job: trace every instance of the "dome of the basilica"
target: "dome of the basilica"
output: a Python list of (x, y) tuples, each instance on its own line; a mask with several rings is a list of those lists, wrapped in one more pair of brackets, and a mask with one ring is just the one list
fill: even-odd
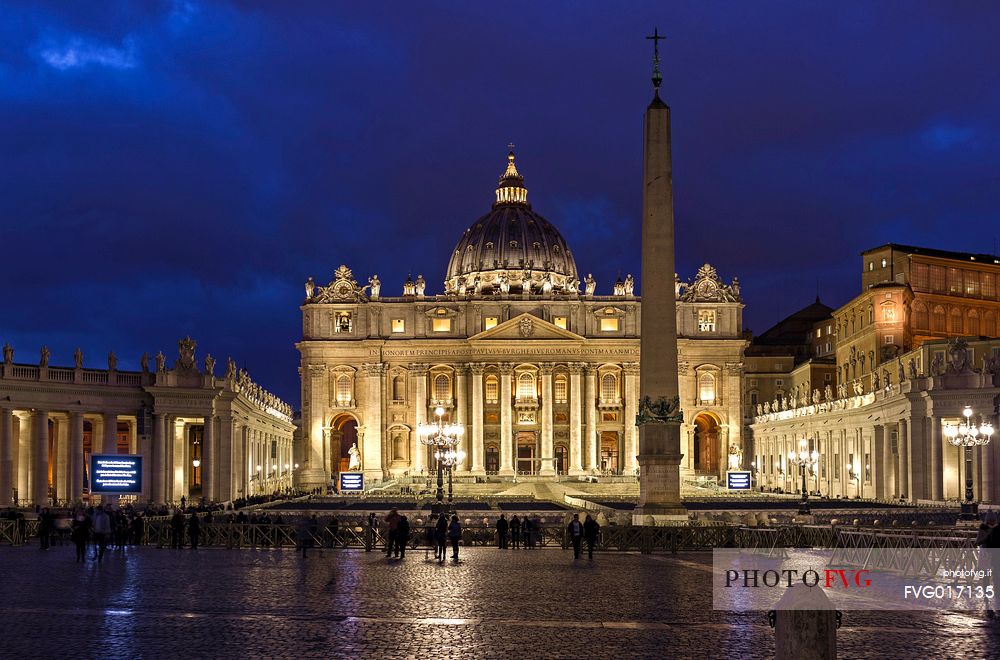
[(514, 152), (509, 152), (507, 168), (500, 180), (492, 210), (474, 222), (463, 234), (452, 253), (445, 281), (446, 292), (459, 295), (472, 295), (494, 293), (524, 292), (525, 287), (535, 294), (559, 293), (574, 294), (578, 293), (579, 281), (575, 261), (563, 237), (555, 226), (533, 211), (528, 203), (524, 180), (515, 167)]

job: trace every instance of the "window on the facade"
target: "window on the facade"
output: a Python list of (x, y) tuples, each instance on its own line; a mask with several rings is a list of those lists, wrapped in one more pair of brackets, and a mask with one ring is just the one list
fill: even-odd
[(554, 380), (554, 399), (555, 403), (567, 403), (567, 377), (564, 375), (557, 375)]
[(881, 267), (883, 268), (887, 267), (887, 260), (886, 258), (882, 258), (881, 261)]
[(916, 329), (929, 329), (929, 318), (926, 306), (921, 303), (915, 303), (913, 307), (914, 319), (914, 325)]
[(450, 380), (448, 376), (444, 374), (439, 374), (434, 378), (433, 399), (438, 402), (443, 402), (451, 400), (450, 384)]
[(783, 379), (776, 379), (775, 383), (776, 385), (776, 386), (780, 387), (784, 385)]
[(488, 375), (485, 380), (485, 399), (488, 404), (496, 404), (498, 400), (499, 384), (497, 376), (493, 375)]
[(933, 330), (936, 332), (946, 332), (946, 315), (943, 307), (939, 305), (934, 308), (933, 317)]
[(484, 330), (488, 330), (497, 326), (498, 324), (498, 316), (485, 316), (484, 319)]
[(963, 332), (962, 314), (960, 310), (956, 308), (954, 308), (951, 313), (950, 324), (950, 332), (960, 334)]
[(887, 305), (883, 307), (883, 321), (888, 322), (895, 322), (895, 309), (894, 305)]
[(869, 262), (868, 265), (868, 269), (869, 271), (873, 271), (874, 269), (874, 262)]
[(391, 319), (391, 329), (392, 333), (405, 333), (405, 319)]
[(976, 310), (972, 310), (969, 312), (968, 323), (968, 334), (975, 336), (980, 335), (980, 319)]
[(976, 271), (965, 271), (964, 273), (965, 295), (969, 296), (978, 297), (980, 296), (980, 273)]
[(432, 332), (451, 332), (451, 318), (433, 318), (432, 321)]
[(926, 264), (914, 263), (911, 266), (911, 271), (910, 276), (911, 280), (910, 284), (914, 291), (925, 291), (929, 288), (928, 275), (928, 267)]
[(604, 374), (601, 383), (601, 400), (607, 402), (613, 402), (618, 400), (618, 386), (617, 379), (614, 374)]
[(815, 332), (815, 336), (819, 339), (822, 335), (822, 329), (820, 328), (816, 328)]
[(885, 335), (884, 338), (884, 344), (889, 345), (893, 344), (894, 342), (894, 336), (892, 335)]
[(946, 269), (942, 266), (929, 266), (929, 288), (932, 293), (944, 293), (946, 290)]
[(961, 269), (948, 267), (947, 272), (947, 277), (948, 293), (961, 295), (963, 290), (962, 273)]
[(553, 320), (554, 325), (562, 329), (567, 329), (567, 316), (555, 316)]
[(352, 397), (351, 386), (351, 378), (346, 375), (340, 375), (336, 381), (336, 400), (339, 405), (350, 405)]
[(713, 375), (708, 373), (704, 373), (699, 378), (699, 398), (702, 403), (710, 404), (715, 402), (715, 379)]
[(716, 314), (715, 310), (707, 310), (703, 309), (698, 311), (698, 327), (700, 332), (714, 332), (716, 328)]
[(352, 332), (352, 317), (350, 312), (336, 312), (335, 319), (334, 331), (338, 333), (345, 332), (343, 333)]
[(758, 392), (754, 391), (750, 392), (750, 401), (751, 405), (756, 405), (758, 402)]
[(405, 380), (402, 375), (397, 375), (393, 378), (392, 385), (392, 392), (393, 400), (398, 401), (403, 401), (405, 398)]
[(619, 327), (619, 318), (600, 318), (600, 330), (603, 332), (614, 332), (618, 331)]
[(531, 373), (524, 372), (518, 376), (517, 385), (517, 398), (520, 400), (534, 400), (536, 397), (535, 379)]
[(990, 273), (981, 273), (981, 285), (982, 297), (988, 299), (994, 299), (997, 297), (996, 282), (995, 274)]

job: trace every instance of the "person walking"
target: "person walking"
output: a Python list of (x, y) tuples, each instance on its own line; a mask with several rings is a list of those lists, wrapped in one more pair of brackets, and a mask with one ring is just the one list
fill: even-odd
[(588, 552), (588, 557), (591, 561), (593, 558), (593, 551), (597, 541), (600, 525), (591, 515), (587, 514), (583, 523), (584, 531), (584, 539), (586, 543)]
[(445, 513), (440, 513), (435, 528), (435, 559), (438, 559), (440, 563), (444, 562), (446, 555), (446, 543), (448, 532), (448, 520)]
[(47, 507), (42, 509), (39, 515), (39, 526), (38, 531), (40, 542), (40, 549), (45, 550), (49, 549), (51, 537), (53, 529), (53, 518)]
[(195, 512), (192, 512), (188, 524), (188, 533), (192, 550), (196, 550), (200, 540), (200, 522)]
[(583, 525), (579, 519), (579, 514), (574, 514), (572, 519), (568, 526), (568, 534), (573, 546), (574, 556), (574, 560), (579, 559), (581, 554), (581, 546), (583, 538)]
[(461, 526), (457, 515), (453, 515), (448, 530), (448, 535), (452, 545), (453, 550), (452, 559), (457, 564), (459, 560), (458, 554), (459, 550), (459, 542), (461, 538)]
[(365, 532), (366, 535), (365, 540), (365, 552), (371, 552), (375, 544), (377, 520), (375, 512), (371, 512), (368, 516)]
[(512, 548), (517, 550), (520, 546), (521, 536), (521, 521), (515, 513), (511, 519), (509, 525)]
[(395, 538), (396, 548), (393, 555), (403, 560), (405, 557), (405, 552), (410, 536), (410, 525), (406, 516), (401, 515), (396, 528)]
[(496, 528), (498, 547), (500, 549), (507, 549), (508, 543), (508, 538), (509, 524), (504, 514), (501, 514), (496, 524)]
[(170, 524), (171, 534), (171, 549), (180, 549), (183, 544), (184, 517), (180, 510), (177, 510), (171, 518)]
[(111, 533), (111, 524), (109, 512), (102, 507), (98, 507), (95, 511), (93, 521), (93, 532), (94, 540), (97, 550), (97, 561), (101, 563), (107, 548), (109, 534)]
[(388, 528), (387, 537), (385, 545), (386, 551), (386, 556), (389, 557), (393, 552), (395, 541), (395, 534), (400, 518), (397, 508), (393, 508), (385, 519)]
[(532, 522), (529, 517), (525, 516), (521, 524), (523, 541), (524, 541), (524, 549), (533, 549), (533, 544), (534, 538), (532, 534)]
[(86, 547), (90, 532), (91, 525), (91, 521), (84, 511), (78, 510), (75, 515), (71, 525), (71, 538), (76, 548), (76, 563), (85, 562)]

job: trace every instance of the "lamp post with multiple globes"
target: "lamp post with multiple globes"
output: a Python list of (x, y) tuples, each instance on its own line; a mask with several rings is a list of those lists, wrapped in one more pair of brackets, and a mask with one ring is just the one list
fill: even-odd
[(465, 453), (458, 448), (465, 428), (457, 424), (446, 424), (443, 418), (445, 411), (443, 407), (439, 406), (435, 410), (436, 422), (432, 424), (422, 424), (418, 426), (418, 433), (421, 443), (427, 446), (434, 447), (434, 457), (437, 462), (437, 481), (436, 502), (431, 511), (436, 514), (446, 511), (445, 505), (443, 501), (443, 471), (447, 466), (449, 479), (448, 484), (448, 509), (450, 510), (452, 502), (452, 469), (464, 459)]
[(963, 414), (964, 420), (959, 425), (945, 424), (944, 434), (952, 446), (964, 448), (965, 468), (966, 475), (965, 488), (965, 500), (961, 505), (960, 521), (978, 521), (978, 505), (974, 500), (972, 470), (973, 448), (977, 446), (986, 446), (990, 441), (994, 430), (992, 424), (985, 420), (980, 415), (977, 423), (972, 423), (973, 409), (969, 406), (964, 406)]
[(814, 469), (818, 462), (819, 458), (819, 452), (814, 450), (809, 452), (808, 446), (808, 442), (804, 437), (799, 443), (799, 452), (790, 451), (788, 455), (789, 464), (793, 464), (798, 466), (800, 471), (802, 482), (801, 488), (802, 496), (798, 512), (801, 515), (809, 515), (811, 513), (808, 502), (808, 493), (806, 479), (807, 471)]

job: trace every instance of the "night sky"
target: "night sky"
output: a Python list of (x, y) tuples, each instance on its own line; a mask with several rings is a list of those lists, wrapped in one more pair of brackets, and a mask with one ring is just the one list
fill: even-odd
[(679, 272), (686, 279), (706, 260), (742, 282), (746, 325), (758, 333), (819, 295), (834, 307), (860, 291), (859, 251), (891, 241), (965, 251), (994, 252), (1000, 229), (1000, 5), (993, 2), (840, 2), (460, 3), (267, 2), (6, 3), (0, 17), (0, 278), (4, 291), (0, 338), (15, 345), (15, 361), (37, 363), (40, 345), (51, 347), (53, 365), (71, 365), (74, 347), (83, 347), (87, 366), (105, 367), (107, 351), (116, 350), (122, 369), (136, 369), (141, 352), (163, 350), (173, 362), (178, 337), (198, 339), (198, 355), (232, 356), (266, 387), (298, 406), (299, 305), (307, 275), (325, 284), (341, 262), (361, 281), (378, 272), (386, 295), (398, 295), (408, 271), (428, 278), (428, 293), (440, 293), (449, 255), (463, 230), (488, 209), (511, 141), (534, 209), (562, 229), (582, 274), (592, 271), (606, 294), (616, 276), (640, 270), (641, 119), (650, 97), (650, 43), (643, 38), (656, 25), (667, 37), (663, 50), (664, 98), (672, 107)]

